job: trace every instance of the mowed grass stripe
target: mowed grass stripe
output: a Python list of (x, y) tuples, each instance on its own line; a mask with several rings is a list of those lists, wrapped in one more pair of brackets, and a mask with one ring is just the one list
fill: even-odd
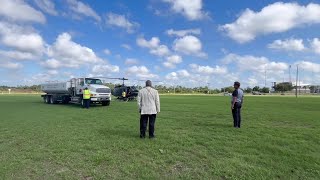
[(243, 109), (243, 120), (241, 129), (232, 129), (232, 119), (230, 111), (230, 97), (215, 96), (161, 96), (161, 112), (158, 116), (156, 124), (156, 140), (139, 139), (139, 117), (136, 102), (123, 102), (113, 101), (110, 107), (95, 106), (88, 110), (82, 109), (77, 105), (54, 105), (44, 104), (39, 96), (16, 95), (18, 96), (0, 96), (0, 109), (1, 113), (0, 128), (0, 179), (83, 179), (87, 178), (104, 179), (209, 179), (316, 179), (320, 176), (320, 135), (319, 108), (320, 103), (318, 98), (270, 97), (246, 97)]

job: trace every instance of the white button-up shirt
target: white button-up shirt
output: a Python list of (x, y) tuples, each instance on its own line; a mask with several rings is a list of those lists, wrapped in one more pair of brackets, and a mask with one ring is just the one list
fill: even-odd
[(137, 100), (139, 109), (140, 110), (142, 115), (145, 114), (151, 115), (152, 114), (156, 114), (160, 112), (160, 101), (158, 91), (150, 87), (145, 87), (139, 91)]

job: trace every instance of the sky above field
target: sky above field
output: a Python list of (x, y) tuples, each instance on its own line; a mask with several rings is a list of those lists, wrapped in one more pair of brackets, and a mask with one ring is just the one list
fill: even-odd
[(240, 81), (244, 87), (251, 86), (271, 86), (271, 82), (295, 81), (297, 64), (299, 68), (300, 84), (320, 84), (320, 1), (301, 1), (243, 0), (239, 1), (229, 0), (220, 1), (204, 0), (123, 0), (93, 1), (87, 0), (0, 0), (0, 85), (25, 85), (38, 84), (53, 80), (67, 80), (73, 77), (81, 77), (85, 76), (126, 77), (130, 79), (130, 84), (140, 84), (141, 80), (151, 79), (160, 84), (171, 86), (180, 85), (191, 87), (209, 85), (211, 89), (232, 85), (235, 80)]

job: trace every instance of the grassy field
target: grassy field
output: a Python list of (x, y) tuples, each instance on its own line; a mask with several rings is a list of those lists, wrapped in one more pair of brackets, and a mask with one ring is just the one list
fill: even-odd
[(17, 95), (13, 96), (0, 96), (0, 179), (178, 179), (320, 179), (320, 98), (268, 97), (246, 97), (243, 112), (243, 121), (241, 129), (234, 129), (230, 112), (229, 97), (209, 96), (161, 96), (161, 112), (158, 116), (156, 124), (156, 139), (139, 139), (139, 119), (136, 102), (112, 102), (110, 107), (95, 106), (88, 110), (82, 109), (77, 105), (54, 105), (44, 104), (39, 96)]

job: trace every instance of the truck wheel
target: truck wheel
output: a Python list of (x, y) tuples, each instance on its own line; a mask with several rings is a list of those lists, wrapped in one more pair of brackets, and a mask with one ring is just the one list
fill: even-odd
[(109, 106), (110, 105), (110, 101), (104, 101), (106, 102), (102, 102), (102, 106)]
[(46, 96), (45, 98), (45, 102), (48, 104), (52, 103), (50, 101), (50, 96)]
[(56, 101), (55, 101), (53, 96), (51, 96), (50, 99), (50, 103), (52, 104), (56, 104), (58, 102)]

